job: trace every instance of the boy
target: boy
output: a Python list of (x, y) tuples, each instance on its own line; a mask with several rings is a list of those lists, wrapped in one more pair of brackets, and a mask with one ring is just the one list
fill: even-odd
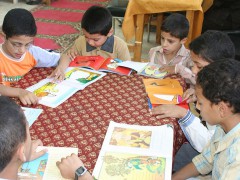
[(73, 60), (77, 56), (90, 56), (99, 55), (105, 58), (117, 58), (123, 60), (131, 60), (130, 54), (126, 43), (120, 38), (113, 35), (112, 18), (111, 14), (108, 9), (98, 6), (92, 6), (84, 13), (81, 24), (83, 35), (78, 38), (70, 49), (67, 54), (63, 54), (63, 59), (69, 59), (69, 55)]
[(32, 142), (29, 131), (28, 123), (22, 110), (20, 106), (17, 105), (14, 101), (7, 97), (0, 96), (0, 152), (0, 178), (9, 179), (17, 179), (17, 172), (19, 167), (23, 162), (32, 160), (37, 158), (46, 153), (46, 149), (36, 153), (37, 146), (42, 146), (42, 142), (39, 140)]
[[(20, 106), (18, 105), (12, 100), (8, 97), (4, 96), (0, 96), (0, 157), (0, 179), (30, 179), (31, 177), (27, 178), (18, 176), (18, 170), (21, 164), (24, 162), (33, 160), (41, 156), (47, 152), (45, 149), (41, 151), (36, 152), (37, 147), (43, 145), (41, 141), (39, 140), (32, 142), (30, 136), (28, 123), (24, 114)], [(74, 180), (75, 171), (78, 167), (83, 166), (82, 161), (75, 155), (70, 156), (72, 157), (62, 158), (62, 163), (58, 162), (57, 164), (60, 169), (63, 176), (65, 177), (73, 177)], [(88, 171), (82, 176), (77, 179), (82, 180), (92, 178)], [(66, 168), (65, 169), (65, 165), (70, 159), (71, 165)], [(70, 176), (69, 175), (69, 171), (71, 172)]]
[(5, 39), (4, 43), (0, 45), (0, 94), (7, 96), (14, 97), (18, 97), (24, 105), (31, 104), (35, 104), (38, 102), (38, 98), (32, 93), (28, 91), (23, 89), (10, 87), (10, 84), (17, 81), (34, 67), (50, 67), (54, 66), (58, 65), (51, 77), (55, 76), (59, 79), (64, 78), (64, 72), (70, 62), (65, 60), (60, 60), (59, 65), (58, 62), (60, 58), (60, 54), (52, 52), (52, 53), (33, 45), (34, 39), (37, 33), (37, 29), (33, 15), (28, 11), (24, 9), (17, 8), (11, 10), (5, 15), (2, 27), (3, 35), (4, 39)]
[[(211, 138), (215, 130), (215, 127), (209, 126), (207, 123), (207, 127), (203, 125), (201, 119), (195, 116), (192, 112), (178, 106), (174, 105), (162, 105), (152, 109), (151, 113), (156, 116), (158, 113), (160, 118), (170, 117), (179, 118), (179, 124), (190, 144), (184, 144), (177, 153), (174, 162), (174, 166), (173, 171), (177, 171), (179, 169), (183, 166), (189, 163), (195, 155), (199, 154)], [(194, 63), (192, 69), (193, 73), (197, 76), (198, 72), (205, 66), (215, 61), (225, 58), (234, 58), (235, 54), (235, 50), (234, 45), (229, 37), (224, 33), (220, 31), (215, 31), (207, 31), (197, 38), (192, 41), (189, 46), (190, 48), (191, 57)], [(189, 88), (184, 95), (184, 99), (190, 99), (194, 94), (194, 90)]]
[(185, 49), (184, 43), (186, 42), (189, 30), (189, 23), (185, 16), (181, 14), (175, 13), (173, 13), (167, 17), (163, 22), (161, 28), (161, 46), (155, 47), (150, 49), (149, 56), (150, 54), (150, 62), (152, 62), (156, 64), (160, 64), (164, 67), (159, 70), (163, 71), (167, 71), (170, 74), (177, 73), (175, 74), (179, 74), (184, 78), (190, 80), (191, 83), (195, 83), (195, 79), (190, 69), (192, 62), (191, 62), (189, 50)]
[(197, 99), (197, 107), (200, 111), (201, 116), (211, 125), (217, 125), (215, 132), (210, 142), (203, 150), (201, 154), (193, 158), (192, 162), (173, 175), (173, 180), (178, 179), (185, 179), (200, 175), (198, 174), (205, 175), (211, 173), (211, 179), (239, 179), (240, 175), (240, 98), (239, 96), (240, 92), (240, 62), (229, 59), (228, 60), (218, 61), (212, 63), (201, 70), (198, 74), (196, 87), (195, 87)]

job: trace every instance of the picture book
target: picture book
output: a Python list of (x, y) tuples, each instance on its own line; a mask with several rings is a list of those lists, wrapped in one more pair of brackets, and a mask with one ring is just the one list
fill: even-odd
[(23, 163), (18, 170), (18, 179), (26, 179), (43, 180), (56, 179), (60, 180), (64, 180), (64, 179), (61, 175), (59, 170), (56, 164), (57, 161), (61, 161), (61, 158), (68, 156), (69, 156), (73, 153), (78, 154), (78, 148), (60, 147), (45, 147), (41, 146), (43, 147), (38, 147), (37, 151), (43, 149), (47, 148), (48, 149), (47, 153), (35, 160)]
[(143, 79), (143, 82), (145, 87), (146, 93), (147, 93), (150, 100), (151, 104), (178, 104), (182, 101), (183, 89), (178, 80), (172, 79), (166, 78), (168, 79)]
[(158, 69), (161, 68), (161, 65), (159, 65), (149, 62), (141, 62), (127, 61), (123, 61), (125, 62), (118, 63), (116, 64), (120, 67), (127, 67), (132, 69), (136, 71), (140, 75), (147, 76), (149, 77), (162, 79), (168, 73), (166, 72), (162, 72)]
[(22, 107), (24, 113), (29, 124), (29, 127), (36, 121), (38, 117), (42, 112), (44, 110), (40, 109), (32, 108)]
[(66, 71), (64, 80), (60, 82), (55, 82), (51, 79), (47, 78), (28, 88), (26, 89), (32, 92), (38, 97), (40, 98), (39, 103), (50, 107), (55, 108), (66, 100), (79, 90), (81, 90), (93, 83), (101, 78), (106, 75), (105, 73), (83, 68), (74, 67), (68, 67)]
[(129, 180), (136, 179), (141, 180), (151, 180), (160, 179), (171, 180), (172, 163), (173, 143), (173, 130), (172, 126), (168, 125), (158, 126), (148, 126), (130, 125), (126, 124), (118, 123), (111, 121), (108, 128), (104, 141), (95, 166), (93, 173), (93, 175), (96, 179), (101, 180), (111, 179), (122, 180), (122, 179)]
[(141, 75), (150, 77), (154, 78), (158, 78), (160, 79), (164, 78), (167, 73), (168, 72), (162, 72), (158, 69), (161, 68), (161, 65), (156, 64), (149, 62), (143, 69), (138, 72)]
[(131, 69), (124, 67), (120, 67), (116, 64), (124, 61), (121, 61), (123, 60), (110, 58), (105, 59), (104, 57), (98, 56), (77, 56), (70, 64), (69, 66), (72, 67), (80, 67), (89, 68), (94, 70), (107, 72), (116, 73), (122, 75), (130, 75), (131, 73)]

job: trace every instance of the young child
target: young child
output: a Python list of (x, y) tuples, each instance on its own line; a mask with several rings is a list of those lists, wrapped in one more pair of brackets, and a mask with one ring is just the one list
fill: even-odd
[(20, 106), (17, 105), (14, 101), (9, 98), (5, 96), (0, 96), (0, 155), (0, 178), (9, 179), (17, 179), (17, 174), (19, 166), (24, 162), (32, 160), (37, 158), (46, 153), (46, 149), (36, 153), (37, 146), (42, 146), (42, 142), (39, 140), (32, 142), (29, 131), (28, 123), (24, 114)]
[(83, 36), (81, 36), (75, 41), (73, 45), (66, 54), (63, 54), (63, 58), (67, 59), (71, 56), (71, 60), (78, 56), (90, 56), (99, 55), (105, 58), (117, 58), (123, 60), (131, 60), (130, 54), (127, 45), (123, 40), (118, 37), (113, 35), (112, 20), (112, 16), (108, 9), (104, 7), (96, 6), (92, 6), (84, 13), (81, 24), (82, 29), (83, 33)]
[(11, 83), (18, 81), (20, 79), (28, 72), (34, 67), (47, 67), (58, 66), (53, 73), (59, 79), (64, 78), (64, 72), (70, 62), (62, 59), (59, 63), (60, 55), (61, 54), (52, 52), (52, 53), (33, 45), (35, 36), (37, 32), (35, 21), (33, 15), (28, 11), (24, 9), (17, 8), (11, 10), (5, 15), (2, 27), (3, 35), (4, 39), (5, 39), (4, 43), (0, 45), (0, 94), (11, 97), (18, 97), (24, 105), (31, 104), (35, 104), (38, 102), (38, 98), (32, 93), (28, 91), (23, 89), (10, 87)]
[(190, 80), (190, 83), (195, 83), (195, 79), (190, 69), (192, 62), (190, 56), (190, 51), (185, 48), (184, 43), (186, 42), (189, 30), (189, 23), (185, 16), (181, 14), (175, 13), (170, 14), (163, 22), (161, 28), (161, 46), (151, 48), (149, 53), (150, 57), (150, 61), (156, 64), (160, 64), (164, 67), (159, 70), (163, 71), (167, 71), (170, 75), (174, 73), (179, 74), (184, 78)]
[[(162, 105), (152, 109), (151, 112), (153, 115), (157, 115), (161, 118), (170, 117), (179, 118), (178, 122), (190, 144), (183, 144), (179, 151), (177, 153), (174, 160), (174, 164), (173, 171), (176, 171), (182, 167), (190, 162), (195, 155), (199, 154), (211, 138), (216, 128), (207, 124), (207, 127), (202, 124), (202, 120), (198, 117), (197, 117), (190, 111), (175, 105)], [(193, 73), (197, 76), (198, 72), (205, 66), (215, 61), (220, 60), (224, 58), (234, 58), (235, 54), (235, 49), (234, 45), (229, 37), (224, 32), (211, 30), (212, 31), (207, 31), (197, 38), (192, 41), (189, 46), (191, 51), (191, 57), (194, 63), (192, 69)], [(191, 89), (186, 91), (187, 95), (183, 98), (189, 98), (190, 90), (193, 95), (194, 93), (193, 89)]]
[[(24, 162), (33, 160), (41, 156), (48, 151), (45, 149), (36, 153), (37, 147), (43, 145), (40, 140), (32, 141), (31, 140), (28, 123), (24, 114), (20, 106), (8, 97), (4, 96), (0, 96), (0, 158), (0, 179), (26, 179), (26, 177), (18, 176), (18, 170), (22, 163)], [(80, 167), (80, 166), (84, 166), (82, 162), (75, 154), (66, 158), (62, 158), (61, 162), (57, 162), (57, 166), (60, 168), (62, 176), (74, 179), (76, 169)], [(93, 179), (88, 170), (84, 175), (78, 178), (79, 180), (83, 180), (92, 178)], [(64, 166), (68, 165), (67, 168)], [(70, 160), (70, 166), (68, 162), (69, 162)]]
[(212, 63), (201, 70), (198, 74), (196, 87), (195, 87), (197, 99), (197, 107), (200, 111), (201, 116), (211, 125), (217, 125), (215, 132), (210, 142), (203, 150), (201, 154), (193, 158), (192, 162), (173, 175), (173, 180), (187, 179), (188, 178), (198, 176), (199, 174), (204, 175), (211, 173), (211, 179), (239, 179), (240, 175), (240, 98), (239, 96), (240, 92), (240, 62), (229, 59), (228, 60), (218, 61)]

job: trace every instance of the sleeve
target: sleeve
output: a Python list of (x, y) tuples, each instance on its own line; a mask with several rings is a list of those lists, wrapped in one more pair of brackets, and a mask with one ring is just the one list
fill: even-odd
[(175, 68), (175, 72), (176, 74), (180, 74), (184, 79), (188, 79), (191, 83), (191, 84), (195, 84), (196, 83), (195, 76), (190, 69), (192, 66), (192, 61), (189, 55), (186, 59), (181, 62), (177, 64), (176, 64)]
[(186, 115), (186, 116), (179, 120), (178, 122), (185, 136), (193, 147), (195, 149), (200, 153), (209, 141), (214, 133), (215, 129), (213, 127), (213, 130), (209, 130), (202, 124), (200, 119), (192, 114), (190, 110), (189, 109)]
[(37, 63), (36, 67), (52, 67), (57, 66), (58, 62), (60, 58), (60, 53), (52, 52), (48, 52), (48, 51), (37, 46), (32, 46), (29, 50), (30, 54), (32, 54), (32, 55), (36, 61)]
[(127, 45), (125, 41), (124, 41), (118, 37), (117, 38), (116, 36), (114, 41), (118, 44), (114, 45), (116, 49), (114, 50), (115, 52), (114, 54), (118, 57), (113, 57), (116, 58), (126, 61), (127, 60), (131, 61), (131, 58), (129, 50)]

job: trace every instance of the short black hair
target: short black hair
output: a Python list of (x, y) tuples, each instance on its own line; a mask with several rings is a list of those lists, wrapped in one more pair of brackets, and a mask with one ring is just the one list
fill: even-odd
[(229, 104), (230, 107), (233, 107), (233, 113), (240, 113), (240, 62), (234, 59), (226, 59), (224, 60), (216, 61), (206, 66), (198, 73), (196, 86), (200, 86), (202, 89), (203, 94), (207, 100), (208, 99), (212, 104), (217, 104), (222, 101)]
[(0, 172), (7, 166), (16, 152), (19, 145), (21, 143), (25, 142), (27, 137), (26, 128), (26, 119), (21, 107), (8, 97), (2, 96), (0, 96)]
[(187, 37), (189, 32), (189, 23), (187, 19), (184, 15), (177, 13), (173, 13), (166, 17), (166, 18), (163, 22), (161, 26), (161, 31), (162, 31), (166, 32), (175, 37), (180, 39), (181, 40)]
[(37, 29), (34, 17), (33, 16), (28, 10), (19, 8), (17, 8), (10, 10), (5, 16), (3, 22), (2, 29), (5, 34), (6, 34), (6, 38), (11, 38), (9, 37), (15, 36), (24, 35), (32, 37), (36, 36), (37, 32)]
[(81, 23), (81, 27), (85, 30), (90, 34), (99, 34), (107, 36), (112, 27), (112, 16), (110, 12), (107, 8), (99, 6), (91, 6), (84, 14)]
[(198, 37), (192, 41), (189, 45), (189, 49), (195, 54), (201, 57), (205, 60), (210, 63), (216, 61), (226, 58), (234, 58), (235, 56), (235, 47), (229, 36), (225, 33), (221, 31), (213, 30), (208, 30)]

